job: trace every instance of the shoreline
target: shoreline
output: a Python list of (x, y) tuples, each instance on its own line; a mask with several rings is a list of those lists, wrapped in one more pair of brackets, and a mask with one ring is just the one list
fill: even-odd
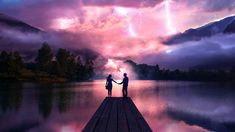
[[(55, 77), (51, 76), (53, 77), (43, 78), (29, 78), (31, 79), (27, 78), (4, 78), (0, 77), (0, 83), (11, 82), (21, 82), (25, 83), (23, 82), (40, 83), (65, 83), (80, 82), (84, 82), (100, 80), (105, 80), (105, 78), (101, 79), (85, 80), (72, 80), (64, 78), (59, 77)], [(135, 82), (136, 80), (143, 81), (148, 81), (146, 80), (155, 81), (174, 81), (178, 82), (182, 81), (187, 82), (200, 82), (217, 83), (234, 83), (235, 85), (235, 81), (233, 80), (187, 80), (171, 79), (157, 79), (159, 80), (151, 79), (134, 79)]]

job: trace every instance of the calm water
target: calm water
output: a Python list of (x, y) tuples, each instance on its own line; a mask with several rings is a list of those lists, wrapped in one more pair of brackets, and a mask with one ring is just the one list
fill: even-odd
[[(166, 132), (193, 132), (216, 131), (222, 132), (231, 131), (235, 131), (235, 87), (229, 84), (204, 83), (200, 82), (185, 82), (163, 81), (130, 81), (129, 94), (138, 108), (149, 124), (153, 131)], [(21, 84), (3, 83), (0, 84), (0, 131), (19, 131), (42, 132), (66, 132), (81, 131), (103, 100), (107, 94), (104, 85), (104, 81), (95, 81), (93, 82), (89, 82), (62, 84), (41, 84), (25, 83)], [(121, 86), (114, 84), (113, 92), (113, 96), (121, 96)]]

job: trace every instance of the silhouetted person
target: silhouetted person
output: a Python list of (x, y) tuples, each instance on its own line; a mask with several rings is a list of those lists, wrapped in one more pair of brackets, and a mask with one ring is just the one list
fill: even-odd
[(105, 86), (108, 91), (108, 96), (111, 97), (112, 95), (112, 81), (116, 83), (118, 83), (112, 79), (112, 75), (110, 73), (109, 76), (107, 78), (106, 85)]
[(123, 97), (127, 97), (128, 93), (128, 89), (127, 91), (128, 87), (128, 84), (129, 80), (126, 73), (123, 74), (124, 77), (122, 82), (118, 84), (123, 84), (123, 90), (122, 88)]

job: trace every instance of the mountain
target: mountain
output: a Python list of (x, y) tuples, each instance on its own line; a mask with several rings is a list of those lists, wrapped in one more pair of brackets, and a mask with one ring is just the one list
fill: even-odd
[(218, 21), (212, 22), (201, 27), (193, 29), (189, 29), (182, 33), (179, 33), (170, 37), (166, 40), (163, 42), (166, 44), (176, 44), (183, 43), (189, 41), (198, 41), (204, 38), (213, 36), (214, 35), (221, 33), (234, 33), (235, 31), (235, 16), (232, 16), (228, 17)]
[(5, 28), (9, 28), (13, 30), (17, 30), (22, 32), (26, 32), (35, 33), (41, 32), (41, 30), (32, 26), (21, 21), (6, 15), (0, 13), (0, 29)]
[[(30, 61), (34, 60), (37, 53), (37, 51), (41, 46), (43, 42), (48, 42), (54, 54), (55, 54), (58, 49), (60, 46), (58, 43), (56, 46), (55, 41), (57, 41), (57, 36), (56, 35), (58, 34), (53, 34), (49, 32), (43, 31), (24, 22), (16, 19), (14, 18), (0, 13), (0, 52), (4, 50), (7, 51), (19, 51), (26, 62), (30, 62)], [(76, 56), (82, 56), (84, 60), (85, 59), (91, 59), (93, 60), (97, 58), (100, 54), (90, 49), (83, 49), (85, 48), (75, 49), (66, 47), (66, 49), (67, 49), (71, 50), (74, 54)]]
[(235, 33), (235, 20), (230, 24), (228, 25), (224, 31), (224, 33)]
[(36, 50), (40, 48), (41, 44), (45, 41), (48, 41), (45, 39), (49, 37), (48, 36), (49, 34), (41, 30), (15, 18), (11, 17), (7, 15), (3, 14), (0, 13), (0, 51), (4, 50), (7, 51), (20, 51), (20, 52), (24, 59), (31, 60), (34, 56), (36, 52), (37, 54)]

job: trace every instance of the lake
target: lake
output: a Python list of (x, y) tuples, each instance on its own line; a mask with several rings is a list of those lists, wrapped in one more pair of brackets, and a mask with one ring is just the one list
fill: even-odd
[[(204, 132), (211, 131), (226, 132), (235, 131), (235, 88), (233, 84), (217, 83), (195, 82), (173, 81), (154, 81), (146, 80), (142, 81), (134, 80), (130, 80), (129, 89), (129, 95), (152, 129), (153, 131), (164, 132)], [(12, 131), (46, 132), (66, 132), (81, 131), (104, 99), (107, 95), (107, 92), (104, 87), (105, 81), (103, 80), (96, 80), (98, 81), (60, 84), (51, 84), (43, 83), (39, 84), (33, 83), (0, 83), (0, 130), (5, 132)], [(121, 85), (113, 84), (113, 96), (122, 96)]]

